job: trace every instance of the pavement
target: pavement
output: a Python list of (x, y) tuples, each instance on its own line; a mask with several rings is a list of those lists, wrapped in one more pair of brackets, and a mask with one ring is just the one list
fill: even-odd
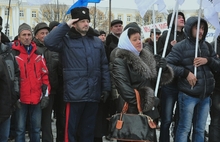
[[(52, 130), (53, 132), (54, 142), (56, 142), (56, 126), (55, 128), (56, 119), (52, 119)], [(206, 125), (206, 130), (208, 133), (208, 127), (210, 123), (210, 117), (208, 117)], [(158, 129), (156, 130), (157, 136), (157, 141), (159, 142), (159, 136), (160, 130)], [(116, 142), (116, 140), (112, 141), (109, 141), (104, 138), (106, 137), (103, 137), (103, 142)], [(26, 136), (25, 142), (29, 142), (29, 138), (27, 133)], [(173, 138), (171, 136), (170, 141), (171, 142), (173, 142)], [(9, 140), (11, 141), (7, 141), (10, 142), (14, 142), (14, 140)]]

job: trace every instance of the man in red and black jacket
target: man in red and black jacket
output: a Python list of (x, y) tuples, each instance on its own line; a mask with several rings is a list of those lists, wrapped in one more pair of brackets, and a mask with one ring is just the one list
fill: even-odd
[(13, 42), (12, 48), (16, 55), (16, 59), (18, 63), (20, 70), (20, 97), (17, 103), (16, 118), (16, 135), (15, 142), (25, 141), (25, 130), (26, 118), (29, 117), (30, 123), (30, 141), (40, 142), (41, 115), (41, 109), (46, 107), (49, 101), (50, 87), (48, 77), (48, 70), (46, 66), (44, 58), (37, 51), (36, 44), (32, 40), (33, 36), (32, 34), (31, 27), (25, 23), (24, 23), (19, 26), (18, 33), (18, 40)]

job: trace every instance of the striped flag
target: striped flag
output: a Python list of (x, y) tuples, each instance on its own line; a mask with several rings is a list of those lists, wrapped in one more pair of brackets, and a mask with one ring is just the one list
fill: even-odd
[(66, 14), (70, 14), (72, 9), (78, 7), (87, 7), (88, 3), (98, 3), (102, 0), (79, 0), (73, 4), (68, 10), (66, 13)]

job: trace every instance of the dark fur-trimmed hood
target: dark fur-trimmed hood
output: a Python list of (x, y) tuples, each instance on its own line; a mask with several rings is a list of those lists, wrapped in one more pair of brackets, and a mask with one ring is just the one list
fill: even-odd
[(127, 59), (127, 63), (131, 65), (134, 70), (138, 72), (141, 76), (143, 76), (148, 79), (151, 78), (155, 78), (157, 74), (156, 65), (156, 61), (154, 60), (154, 56), (147, 50), (149, 49), (144, 49), (140, 52), (140, 56), (138, 56), (131, 52), (127, 50), (123, 49), (121, 49), (117, 48), (116, 55), (114, 56), (120, 58), (125, 59), (125, 58)]

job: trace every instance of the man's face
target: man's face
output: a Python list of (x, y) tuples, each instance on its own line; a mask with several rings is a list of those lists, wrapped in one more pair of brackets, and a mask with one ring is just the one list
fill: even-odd
[(27, 30), (23, 30), (18, 36), (18, 40), (24, 45), (25, 45), (29, 46), (31, 43), (32, 39), (32, 35), (31, 31)]
[[(204, 30), (205, 27), (204, 24), (201, 24), (199, 30), (199, 40), (201, 40), (203, 38)], [(192, 35), (195, 39), (196, 38), (197, 32), (197, 24), (193, 26), (192, 31)]]
[(79, 33), (84, 35), (88, 32), (89, 28), (89, 20), (88, 19), (85, 19), (81, 20), (73, 24), (74, 27)]
[[(157, 42), (161, 34), (160, 33), (156, 33), (156, 40)], [(150, 37), (153, 42), (154, 40), (154, 32), (153, 34), (152, 32)]]
[(40, 42), (44, 43), (44, 37), (50, 32), (46, 29), (43, 29), (39, 30), (35, 36), (35, 38), (39, 40)]
[(111, 32), (116, 35), (119, 36), (121, 35), (123, 27), (122, 24), (118, 23), (120, 24), (116, 24), (111, 27)]
[(106, 39), (106, 34), (102, 34), (98, 37), (104, 42)]
[(184, 27), (185, 24), (184, 19), (182, 15), (178, 15), (178, 20), (177, 18), (178, 22), (177, 20), (177, 26), (180, 27)]

